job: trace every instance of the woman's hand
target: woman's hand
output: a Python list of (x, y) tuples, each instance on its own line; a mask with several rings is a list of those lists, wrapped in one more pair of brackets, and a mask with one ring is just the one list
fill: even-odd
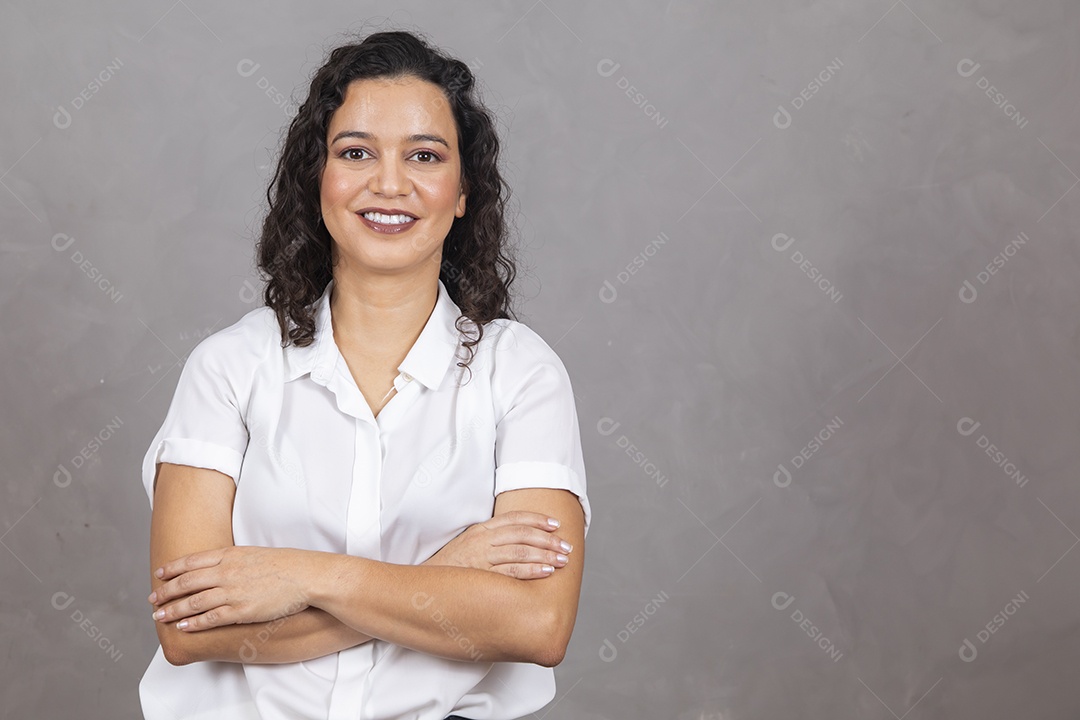
[(166, 563), (157, 576), (166, 581), (149, 599), (155, 606), (155, 619), (161, 622), (180, 622), (177, 626), (180, 630), (192, 631), (227, 625), (270, 621), (303, 611), (310, 605), (300, 571), (307, 566), (303, 556), (307, 551), (291, 548), (275, 548), (255, 546), (230, 546), (191, 554)]
[(561, 546), (562, 540), (552, 533), (556, 528), (548, 524), (548, 516), (528, 511), (511, 511), (470, 526), (422, 564), (474, 568), (496, 572), (519, 579), (535, 579), (549, 576), (555, 569), (567, 564), (569, 551)]
[[(159, 576), (164, 582), (148, 600), (155, 606), (155, 619), (161, 622), (178, 622), (177, 628), (187, 631), (197, 631), (225, 625), (266, 622), (300, 612), (310, 606), (303, 578), (303, 568), (310, 566), (304, 550), (255, 546), (229, 546), (191, 554), (165, 564)], [(496, 572), (519, 579), (545, 578), (568, 562), (568, 553), (543, 514), (526, 511), (511, 511), (470, 526), (422, 564), (474, 568)]]

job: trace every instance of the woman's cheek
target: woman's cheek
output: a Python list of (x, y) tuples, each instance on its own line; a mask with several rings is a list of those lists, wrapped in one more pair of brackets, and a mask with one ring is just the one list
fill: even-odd
[(330, 207), (335, 206), (355, 192), (357, 183), (355, 178), (350, 178), (348, 173), (343, 173), (332, 165), (327, 167), (324, 172), (321, 184), (322, 191), (321, 193), (324, 206)]

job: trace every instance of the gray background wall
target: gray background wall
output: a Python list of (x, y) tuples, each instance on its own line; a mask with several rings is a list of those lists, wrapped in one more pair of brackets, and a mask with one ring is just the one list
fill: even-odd
[(559, 351), (576, 386), (594, 518), (578, 625), (547, 718), (1080, 718), (1080, 568), (1078, 247), (1080, 144), (1076, 130), (1080, 8), (1065, 0), (591, 3), (214, 3), (203, 1), (64, 3), (18, 0), (0, 8), (4, 55), (0, 190), (4, 423), (0, 553), (1, 687), (4, 717), (137, 717), (137, 683), (157, 644), (147, 604), (149, 509), (138, 466), (168, 406), (182, 360), (198, 340), (255, 307), (252, 248), (278, 138), (315, 67), (344, 30), (418, 29), (474, 67), (500, 117), (521, 235), (521, 316)]

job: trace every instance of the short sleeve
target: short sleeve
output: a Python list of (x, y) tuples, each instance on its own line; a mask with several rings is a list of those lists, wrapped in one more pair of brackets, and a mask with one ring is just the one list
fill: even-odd
[(497, 414), (495, 449), (496, 460), (495, 495), (510, 490), (532, 487), (567, 489), (577, 495), (584, 513), (586, 536), (591, 522), (591, 509), (586, 492), (586, 480), (575, 400), (569, 376), (560, 358), (540, 336), (526, 326), (515, 322), (504, 329), (496, 345), (493, 390)]
[(240, 374), (234, 354), (230, 353), (223, 333), (205, 337), (190, 353), (183, 367), (166, 417), (144, 458), (142, 469), (143, 482), (152, 507), (156, 466), (160, 461), (216, 470), (233, 478), (237, 482), (249, 438), (239, 399)]

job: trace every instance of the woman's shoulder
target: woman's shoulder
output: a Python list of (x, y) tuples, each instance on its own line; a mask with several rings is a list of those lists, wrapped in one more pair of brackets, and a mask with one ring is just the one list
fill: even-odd
[(190, 352), (186, 362), (233, 377), (250, 376), (258, 366), (268, 358), (273, 348), (280, 347), (280, 330), (273, 310), (267, 306), (262, 306), (249, 311), (230, 325), (203, 338)]
[(492, 351), (501, 352), (512, 351), (527, 352), (555, 352), (538, 332), (523, 322), (506, 318), (495, 318), (484, 325), (484, 336), (482, 342), (489, 345)]
[(562, 360), (553, 348), (541, 334), (525, 323), (511, 319), (497, 318), (485, 324), (481, 345), (491, 365), (493, 371), (512, 374), (519, 373), (528, 374), (540, 366), (547, 365), (554, 366), (562, 373), (566, 372)]
[(557, 414), (573, 406), (573, 385), (569, 374), (559, 355), (541, 333), (521, 321), (498, 319), (491, 322), (491, 337), (489, 341), (486, 327), (483, 342), (488, 342), (483, 353), (483, 371), (489, 381), (495, 418), (504, 418), (512, 407), (530, 408), (529, 413), (544, 408), (539, 416), (541, 420), (553, 412)]

